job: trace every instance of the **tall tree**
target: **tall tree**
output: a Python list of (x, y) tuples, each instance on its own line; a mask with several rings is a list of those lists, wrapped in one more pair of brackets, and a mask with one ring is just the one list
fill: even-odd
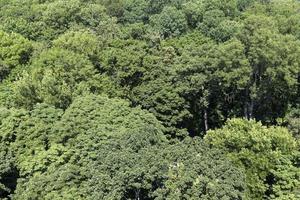
[(285, 128), (279, 127), (266, 127), (252, 120), (233, 119), (228, 121), (224, 127), (213, 131), (209, 131), (205, 138), (208, 143), (225, 151), (227, 155), (236, 165), (245, 169), (247, 178), (246, 181), (248, 190), (247, 194), (247, 198), (254, 199), (261, 199), (265, 198), (270, 199), (299, 199), (299, 185), (300, 181), (299, 176), (300, 170), (298, 161), (299, 155), (297, 152), (297, 145), (295, 140), (289, 132)]
[(31, 42), (20, 35), (18, 34), (12, 33), (10, 34), (0, 30), (0, 79), (1, 81), (7, 77), (7, 76), (11, 71), (13, 69), (18, 66), (27, 64), (30, 58), (31, 54), (33, 50), (33, 46)]

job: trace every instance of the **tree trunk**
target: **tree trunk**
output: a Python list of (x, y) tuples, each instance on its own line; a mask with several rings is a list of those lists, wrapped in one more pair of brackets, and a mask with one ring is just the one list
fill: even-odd
[(209, 128), (208, 125), (208, 115), (207, 110), (205, 107), (203, 114), (204, 126), (205, 134), (207, 132)]
[(251, 99), (251, 102), (249, 106), (249, 111), (248, 116), (249, 114), (249, 119), (253, 119), (253, 111), (254, 105), (254, 101), (255, 100)]
[(299, 103), (300, 105), (300, 72), (298, 75), (298, 89), (297, 93), (298, 99), (296, 99), (296, 103)]
[(244, 115), (245, 119), (249, 119), (249, 108), (250, 106), (249, 107), (249, 103), (250, 105), (249, 100), (251, 101), (249, 93), (249, 89), (247, 86), (245, 93), (245, 97), (246, 99), (244, 103)]
[(140, 189), (139, 189), (135, 191), (135, 200), (140, 200)]
[(244, 118), (247, 119), (248, 119), (248, 101), (245, 101), (244, 106)]

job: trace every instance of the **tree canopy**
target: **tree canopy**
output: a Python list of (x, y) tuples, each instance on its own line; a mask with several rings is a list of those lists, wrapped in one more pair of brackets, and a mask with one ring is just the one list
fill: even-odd
[(262, 200), (300, 200), (300, 4), (298, 0), (96, 0), (0, 0), (0, 199), (32, 200), (47, 199), (78, 199), (189, 200)]

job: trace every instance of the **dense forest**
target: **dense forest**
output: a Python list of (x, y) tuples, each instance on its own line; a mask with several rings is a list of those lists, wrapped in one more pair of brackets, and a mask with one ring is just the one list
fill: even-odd
[(295, 0), (0, 0), (0, 199), (31, 200), (215, 200), (300, 200), (300, 2)]

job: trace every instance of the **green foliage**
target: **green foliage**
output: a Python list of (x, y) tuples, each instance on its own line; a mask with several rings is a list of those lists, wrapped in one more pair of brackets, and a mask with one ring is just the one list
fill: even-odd
[(283, 116), (287, 109), (289, 102), (293, 102), (298, 94), (297, 84), (298, 84), (299, 62), (299, 49), (298, 40), (292, 36), (279, 34), (274, 21), (269, 17), (259, 17), (250, 15), (245, 21), (245, 27), (241, 36), (240, 37), (245, 45), (247, 51), (246, 55), (251, 65), (253, 75), (249, 84), (249, 91), (247, 95), (252, 102), (255, 110), (254, 116), (258, 119), (266, 121), (273, 122), (277, 118)]
[[(145, 57), (148, 46), (145, 42), (141, 41), (128, 39), (129, 40), (116, 40), (106, 48), (103, 51), (99, 57), (102, 65), (100, 69), (102, 71), (107, 75), (113, 79), (117, 84), (124, 88), (124, 91), (128, 90), (132, 88), (138, 84), (143, 74), (146, 70), (143, 64), (143, 58)], [(126, 92), (123, 93), (126, 95)]]
[(82, 138), (84, 133), (93, 136), (98, 135), (99, 138), (111, 138), (118, 137), (129, 131), (136, 131), (142, 129), (146, 126), (150, 129), (162, 130), (163, 128), (152, 115), (142, 111), (138, 108), (132, 110), (129, 106), (129, 103), (123, 100), (115, 99), (111, 99), (101, 96), (91, 95), (79, 98), (66, 110), (61, 122), (60, 127), (63, 127), (60, 134), (61, 142), (64, 142), (77, 136)]
[(8, 196), (9, 193), (10, 195), (15, 188), (16, 186), (16, 178), (18, 177), (18, 173), (15, 167), (14, 163), (14, 159), (15, 159), (10, 149), (8, 148), (6, 144), (1, 142), (0, 145), (0, 157), (1, 161), (0, 166), (0, 198), (3, 199)]
[[(165, 45), (171, 45), (181, 54), (175, 58), (174, 65), (172, 69), (174, 75), (173, 85), (189, 107), (186, 107), (192, 115), (192, 120), (188, 120), (189, 130), (194, 134), (202, 134), (201, 132), (210, 126), (210, 124), (221, 124), (224, 118), (230, 117), (234, 114), (240, 113), (242, 115), (240, 108), (238, 97), (246, 87), (248, 83), (251, 70), (249, 63), (244, 54), (245, 48), (243, 44), (238, 39), (233, 39), (222, 44), (218, 45), (208, 38), (198, 33), (192, 33), (179, 39), (171, 41)], [(206, 122), (208, 127), (204, 128)], [(204, 119), (207, 114), (207, 120)]]
[(0, 0), (0, 199), (148, 199), (190, 199), (225, 200), (260, 199), (295, 200), (300, 198), (299, 108), (300, 100), (300, 2), (295, 0), (94, 0)]
[(87, 183), (90, 184), (89, 190), (92, 195), (89, 199), (101, 198), (104, 199), (177, 199), (242, 199), (244, 187), (242, 173), (230, 165), (228, 161), (221, 156), (217, 151), (209, 149), (206, 145), (196, 140), (189, 140), (177, 144), (164, 146), (159, 149), (151, 147), (145, 148), (135, 152), (127, 148), (122, 149), (106, 154), (101, 162), (96, 162), (92, 171), (96, 175)]
[[(243, 198), (244, 186), (242, 173), (228, 162), (219, 151), (210, 149), (198, 140), (189, 139), (174, 145), (169, 144), (163, 134), (163, 126), (150, 114), (137, 108), (132, 109), (127, 102), (117, 99), (110, 99), (104, 96), (92, 95), (76, 99), (73, 103), (65, 112), (43, 104), (39, 105), (29, 112), (10, 110), (3, 112), (1, 127), (2, 141), (7, 141), (16, 158), (15, 164), (20, 172), (20, 176), (14, 198), (19, 199), (28, 199), (44, 197), (42, 199), (71, 199), (75, 197), (79, 199), (110, 198), (119, 199), (140, 197), (138, 198), (165, 199), (197, 198), (212, 199), (218, 198), (239, 199)], [(218, 191), (223, 187), (223, 193)]]
[(124, 9), (122, 17), (120, 17), (120, 21), (124, 23), (129, 23), (144, 22), (148, 20), (149, 16), (147, 12), (149, 4), (148, 1), (144, 0), (125, 0), (124, 3)]
[(73, 98), (81, 94), (87, 93), (101, 89), (101, 82), (105, 82), (105, 77), (98, 76), (91, 62), (84, 55), (72, 52), (72, 51), (54, 48), (43, 52), (33, 60), (29, 73), (24, 72), (21, 78), (14, 83), (14, 101), (16, 105), (28, 108), (32, 108), (37, 103), (43, 102), (61, 108), (67, 108), (71, 103)]
[(44, 102), (60, 107), (64, 107), (70, 104), (72, 93), (76, 91), (75, 87), (88, 77), (93, 76), (93, 67), (88, 60), (78, 54), (66, 50), (53, 49), (43, 52), (38, 58), (33, 61), (32, 70), (30, 74), (26, 74), (19, 80), (15, 83), (16, 104), (27, 107), (32, 107), (35, 103)]
[(252, 120), (233, 119), (228, 121), (224, 127), (213, 131), (209, 131), (205, 138), (208, 143), (225, 151), (230, 159), (237, 165), (245, 169), (247, 178), (246, 181), (248, 188), (248, 198), (253, 199), (272, 198), (284, 199), (288, 198), (293, 199), (299, 198), (298, 194), (300, 181), (299, 176), (300, 170), (297, 165), (296, 160), (296, 155), (297, 147), (295, 139), (292, 136), (285, 128), (277, 127), (266, 127)]
[(3, 31), (0, 31), (0, 79), (3, 80), (9, 74), (12, 69), (20, 65), (22, 65), (26, 64), (29, 60), (31, 55), (32, 49), (32, 43), (18, 34), (13, 33), (9, 34)]
[(154, 15), (150, 20), (153, 25), (154, 29), (160, 33), (163, 38), (171, 37), (175, 37), (178, 36), (187, 31), (187, 21), (186, 21), (184, 13), (176, 8), (177, 7), (165, 7), (160, 14)]
[[(91, 163), (97, 161), (101, 162), (104, 148), (109, 152), (112, 150), (108, 144), (117, 142), (118, 138), (124, 142), (123, 145), (134, 150), (161, 143), (167, 143), (162, 131), (163, 128), (157, 120), (150, 114), (137, 108), (132, 110), (126, 101), (117, 99), (110, 99), (105, 96), (100, 96), (93, 95), (79, 98), (64, 112), (45, 105), (40, 105), (24, 116), (22, 120), (18, 121), (11, 121), (16, 118), (9, 117), (4, 120), (13, 125), (16, 140), (11, 144), (14, 148), (17, 156), (17, 161), (21, 176), (15, 197), (17, 199), (29, 199), (42, 197), (46, 199), (51, 198), (71, 198), (76, 197), (80, 198), (90, 196), (90, 193), (81, 194), (80, 192), (86, 189), (84, 182), (91, 178), (87, 173), (92, 169)], [(8, 126), (4, 124), (3, 128)]]
[(38, 2), (30, 0), (23, 1), (17, 0), (13, 0), (11, 3), (4, 5), (4, 12), (1, 12), (0, 18), (3, 19), (2, 28), (7, 31), (13, 31), (21, 34), (28, 38), (35, 40), (47, 40), (52, 39), (71, 28), (78, 27), (86, 27), (98, 30), (105, 20), (106, 22), (109, 18), (106, 14), (105, 8), (101, 5), (98, 4), (84, 3), (79, 0), (69, 0), (65, 1), (59, 0), (54, 1)]
[(85, 30), (82, 30), (78, 31), (71, 31), (64, 34), (60, 36), (60, 37), (53, 41), (53, 47), (56, 47), (62, 49), (66, 49), (81, 54), (88, 56), (90, 60), (91, 61), (95, 64), (97, 64), (97, 58), (102, 49), (102, 42), (98, 40), (100, 39), (91, 31)]
[(203, 17), (205, 10), (205, 6), (203, 1), (188, 1), (187, 3), (183, 4), (183, 9), (182, 9), (185, 14), (187, 18), (188, 25), (193, 28), (196, 28), (203, 19)]
[(294, 136), (299, 139), (300, 135), (300, 109), (298, 108), (293, 108), (287, 115), (285, 119), (287, 126), (290, 132), (293, 133)]
[(167, 128), (170, 136), (175, 136), (182, 137), (187, 135), (186, 131), (184, 130), (186, 123), (190, 117), (190, 114), (188, 110), (189, 105), (185, 101), (185, 100), (180, 94), (179, 88), (175, 87), (174, 82), (175, 75), (172, 69), (174, 62), (174, 48), (165, 48), (160, 51), (154, 51), (151, 55), (147, 55), (144, 59), (144, 65), (146, 69), (150, 69), (145, 72), (143, 77), (141, 83), (132, 90), (132, 94), (130, 97), (134, 105), (139, 105), (148, 110), (156, 116), (156, 118), (163, 122), (163, 123)]
[(183, 129), (186, 121), (190, 118), (190, 114), (187, 109), (188, 105), (185, 104), (185, 100), (179, 94), (177, 90), (173, 90), (175, 89), (169, 80), (163, 80), (164, 76), (158, 78), (155, 80), (145, 82), (133, 90), (133, 94), (132, 101), (136, 104), (140, 105), (154, 114), (168, 129), (168, 133), (172, 136), (182, 137), (188, 134)]

